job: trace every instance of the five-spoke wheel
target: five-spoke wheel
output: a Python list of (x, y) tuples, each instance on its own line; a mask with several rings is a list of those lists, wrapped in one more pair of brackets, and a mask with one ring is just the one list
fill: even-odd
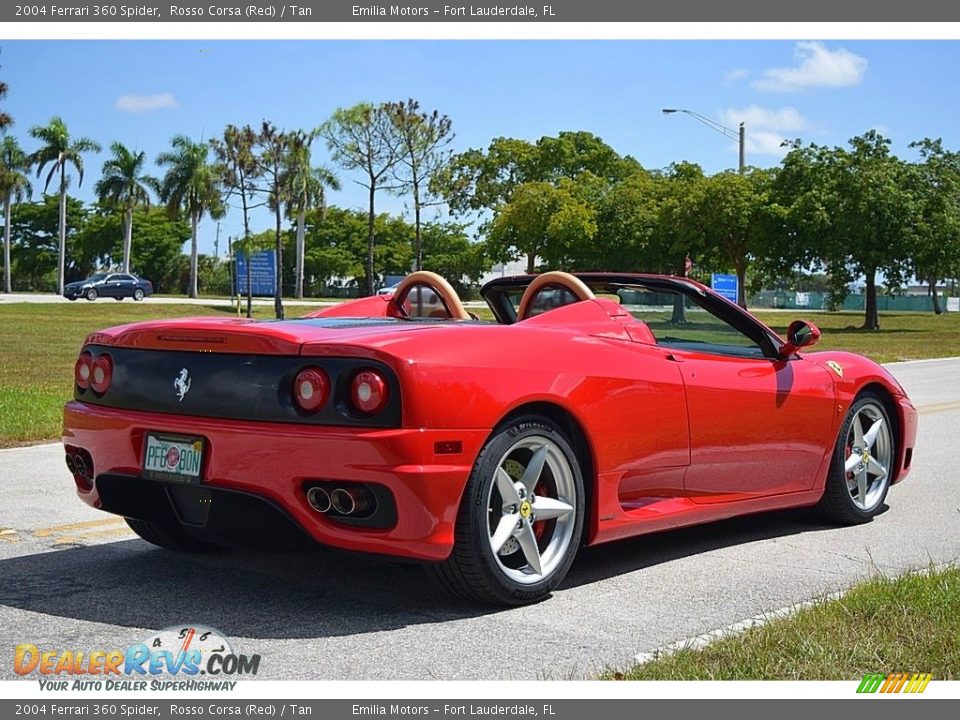
[(495, 482), (490, 485), (488, 508), (490, 517), (489, 532), (490, 546), (499, 565), (507, 576), (522, 584), (535, 583), (550, 575), (563, 560), (569, 547), (575, 524), (574, 504), (576, 493), (572, 467), (559, 447), (547, 437), (531, 436), (518, 441), (504, 454), (495, 473)]
[(846, 523), (861, 523), (870, 519), (880, 510), (889, 488), (896, 455), (894, 437), (889, 416), (881, 398), (869, 391), (861, 394), (853, 404), (841, 429), (831, 469), (819, 507), (830, 519)]
[(495, 431), (479, 456), (470, 477), (458, 515), (454, 550), (446, 561), (428, 567), (430, 573), (445, 589), (457, 595), (481, 602), (514, 605), (535, 602), (545, 597), (563, 580), (579, 547), (584, 515), (584, 491), (579, 459), (561, 429), (545, 417), (527, 416), (508, 423)]

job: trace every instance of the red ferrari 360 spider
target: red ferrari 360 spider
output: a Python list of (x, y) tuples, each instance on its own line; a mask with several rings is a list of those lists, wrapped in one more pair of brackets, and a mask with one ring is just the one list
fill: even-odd
[(796, 320), (784, 340), (749, 314), (691, 279), (652, 275), (554, 272), (494, 280), (481, 290), (496, 322), (478, 321), (467, 312), (448, 282), (431, 273), (412, 273), (392, 295), (364, 298), (284, 322), (204, 318), (135, 323), (89, 335), (75, 366), (75, 395), (65, 408), (64, 447), (80, 498), (91, 506), (123, 516), (142, 539), (173, 550), (200, 551), (216, 546), (314, 544), (423, 561), (436, 581), (453, 593), (487, 603), (520, 604), (540, 600), (560, 584), (581, 546), (758, 511), (815, 504), (832, 521), (856, 524), (870, 519), (881, 509), (889, 488), (910, 472), (918, 413), (895, 378), (866, 358), (843, 352), (800, 353), (820, 337), (815, 325)]

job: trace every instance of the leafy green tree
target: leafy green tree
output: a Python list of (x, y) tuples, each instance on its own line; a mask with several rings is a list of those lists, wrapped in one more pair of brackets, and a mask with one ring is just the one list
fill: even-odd
[(11, 268), (11, 206), (20, 203), (26, 198), (32, 195), (32, 187), (27, 173), (29, 166), (27, 157), (14, 137), (9, 136), (4, 138), (0, 148), (0, 200), (3, 204), (4, 214), (3, 263), (4, 270), (3, 279), (4, 293), (12, 293)]
[[(231, 124), (225, 128), (222, 138), (215, 138), (210, 141), (217, 158), (216, 168), (226, 200), (239, 199), (243, 221), (243, 237), (237, 242), (238, 248), (243, 248), (247, 239), (251, 236), (250, 223), (250, 211), (263, 205), (256, 198), (259, 191), (260, 167), (254, 149), (257, 139), (257, 133), (248, 125), (239, 128)], [(246, 314), (247, 318), (252, 318), (252, 266), (248, 262), (246, 266), (247, 293)]]
[[(139, 207), (134, 210), (132, 219), (137, 228), (138, 243), (132, 246), (130, 260), (131, 271), (151, 281), (157, 292), (185, 292), (187, 281), (181, 286), (181, 277), (189, 277), (189, 264), (182, 252), (183, 244), (190, 239), (191, 231), (187, 222), (180, 218), (172, 218), (163, 207)], [(124, 221), (108, 208), (99, 207), (87, 216), (82, 226), (71, 238), (71, 252), (80, 274), (87, 275), (99, 269), (117, 266), (123, 257)]]
[(326, 207), (326, 188), (340, 190), (339, 179), (326, 167), (312, 165), (311, 152), (311, 144), (315, 137), (314, 133), (305, 133), (301, 131), (291, 134), (282, 180), (288, 196), (287, 215), (296, 222), (295, 262), (295, 297), (304, 298), (304, 273), (305, 251), (306, 212), (316, 208), (323, 212)]
[(421, 111), (418, 101), (410, 99), (405, 102), (387, 103), (387, 109), (399, 141), (398, 162), (394, 168), (394, 175), (399, 184), (398, 191), (410, 191), (413, 204), (415, 236), (414, 255), (414, 270), (421, 270), (423, 263), (423, 247), (421, 213), (424, 206), (429, 203), (430, 180), (435, 177), (449, 160), (451, 153), (449, 146), (454, 137), (451, 119), (435, 110), (431, 113)]
[[(663, 184), (656, 240), (650, 247), (649, 263), (659, 272), (681, 276), (687, 275), (687, 261), (692, 264), (694, 271), (710, 263), (709, 250), (705, 245), (703, 234), (689, 233), (689, 228), (697, 222), (696, 205), (693, 201), (699, 194), (706, 179), (699, 165), (683, 162), (671, 165), (661, 176)], [(670, 323), (681, 324), (686, 322), (684, 301), (681, 296), (676, 295)]]
[(943, 313), (937, 289), (937, 282), (960, 275), (960, 153), (948, 151), (943, 147), (942, 140), (928, 138), (911, 144), (912, 148), (919, 149), (922, 161), (913, 167), (913, 183), (919, 216), (915, 237), (916, 243), (911, 259), (913, 271), (917, 278), (928, 282), (935, 314)]
[(475, 212), (481, 216), (480, 234), (487, 236), (491, 257), (498, 261), (526, 255), (528, 271), (532, 271), (539, 256), (547, 266), (586, 267), (600, 258), (594, 239), (600, 205), (616, 184), (643, 169), (634, 159), (622, 157), (599, 138), (589, 132), (560, 132), (557, 137), (543, 136), (535, 143), (509, 138), (495, 138), (485, 151), (473, 149), (454, 156), (446, 167), (433, 180), (432, 187), (442, 193), (453, 213), (461, 216)]
[(874, 330), (880, 327), (877, 305), (877, 275), (883, 273), (889, 286), (901, 285), (910, 271), (910, 260), (919, 214), (907, 164), (890, 153), (890, 141), (872, 130), (849, 141), (849, 148), (812, 146), (793, 150), (788, 154), (774, 193), (778, 200), (777, 214), (787, 227), (786, 242), (794, 246), (793, 257), (810, 257), (814, 266), (827, 268), (835, 294), (844, 292), (847, 285), (858, 277), (865, 278), (865, 313), (863, 329)]
[[(326, 284), (335, 279), (361, 279), (359, 287), (364, 290), (367, 273), (368, 214), (361, 211), (330, 207), (325, 213), (316, 208), (306, 214), (306, 251), (305, 273), (311, 284)], [(378, 241), (373, 272), (376, 278), (391, 274), (405, 274), (409, 269), (412, 257), (413, 227), (402, 219), (381, 214), (375, 217), (375, 231)]]
[(464, 225), (450, 222), (426, 222), (422, 228), (423, 268), (436, 272), (449, 281), (461, 296), (465, 296), (469, 290), (468, 286), (477, 282), (488, 269), (490, 265), (484, 244), (470, 241)]
[(46, 126), (36, 126), (30, 129), (30, 136), (42, 142), (42, 146), (30, 156), (30, 163), (37, 166), (38, 179), (49, 164), (50, 170), (45, 180), (44, 189), (45, 194), (55, 175), (59, 175), (59, 201), (60, 205), (57, 288), (58, 295), (63, 293), (66, 256), (67, 218), (67, 193), (70, 178), (66, 175), (68, 166), (72, 166), (78, 173), (78, 186), (82, 184), (84, 174), (83, 155), (89, 152), (100, 153), (101, 146), (93, 140), (85, 137), (71, 138), (67, 126), (60, 117), (54, 116)]
[(607, 192), (603, 193), (597, 204), (597, 233), (592, 242), (586, 244), (578, 261), (573, 267), (577, 269), (645, 271), (654, 272), (661, 270), (662, 254), (660, 231), (660, 218), (668, 181), (661, 175), (639, 170), (610, 186)]
[(769, 235), (771, 228), (767, 212), (769, 202), (767, 192), (776, 172), (751, 167), (746, 173), (727, 171), (704, 178), (702, 182), (693, 185), (690, 200), (692, 207), (686, 214), (684, 228), (689, 235), (699, 238), (699, 244), (709, 252), (716, 268), (733, 268), (738, 279), (738, 304), (746, 309), (747, 270), (752, 260), (764, 255), (770, 246)]
[(550, 267), (564, 268), (579, 242), (592, 240), (597, 230), (596, 209), (578, 196), (576, 182), (565, 180), (556, 185), (545, 182), (528, 182), (517, 187), (510, 200), (498, 210), (490, 226), (487, 243), (491, 257), (503, 261), (526, 256), (528, 273), (535, 272), (538, 256)]
[(586, 131), (561, 131), (556, 137), (548, 136), (541, 137), (536, 144), (537, 156), (537, 173), (541, 179), (552, 181), (562, 178), (574, 179), (586, 172), (611, 182), (619, 181), (643, 169), (634, 158), (621, 156), (598, 136)]
[(146, 159), (145, 151), (133, 152), (120, 142), (113, 142), (110, 147), (113, 157), (104, 162), (101, 179), (95, 184), (95, 191), (102, 205), (119, 209), (123, 214), (123, 237), (122, 266), (123, 272), (130, 273), (130, 260), (133, 230), (134, 209), (150, 206), (150, 190), (158, 192), (160, 188), (159, 181), (143, 172)]
[(454, 156), (434, 178), (431, 183), (432, 190), (441, 194), (453, 212), (458, 215), (465, 215), (472, 212), (493, 211), (510, 200), (515, 189), (524, 183), (544, 180), (541, 169), (539, 153), (535, 145), (524, 140), (500, 137), (493, 140), (486, 151), (471, 149)]
[(168, 168), (161, 182), (159, 196), (173, 216), (183, 212), (190, 222), (191, 240), (189, 295), (193, 298), (198, 297), (198, 225), (205, 214), (215, 219), (223, 217), (225, 211), (220, 189), (220, 178), (215, 167), (208, 160), (208, 144), (201, 142), (194, 142), (184, 135), (175, 135), (171, 142), (172, 150), (160, 154), (156, 164)]
[[(20, 204), (12, 208), (10, 224), (11, 234), (11, 268), (14, 289), (54, 292), (57, 284), (60, 214), (60, 201), (56, 196), (46, 195), (40, 201)], [(66, 212), (68, 234), (66, 238), (67, 247), (71, 250), (74, 234), (85, 225), (88, 212), (81, 201), (68, 197)], [(81, 279), (81, 269), (72, 261), (65, 267), (69, 280)]]
[(374, 293), (376, 230), (375, 202), (377, 190), (393, 190), (391, 173), (400, 158), (400, 140), (392, 122), (390, 113), (385, 104), (360, 103), (349, 108), (338, 108), (320, 130), (320, 134), (325, 140), (335, 162), (348, 171), (361, 171), (363, 179), (356, 181), (368, 191), (367, 237), (367, 249), (363, 287), (367, 296)]

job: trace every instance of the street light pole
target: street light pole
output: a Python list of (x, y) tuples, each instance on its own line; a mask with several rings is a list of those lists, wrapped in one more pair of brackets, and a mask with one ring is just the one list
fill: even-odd
[(745, 158), (745, 123), (740, 121), (739, 128), (739, 135), (738, 139), (739, 143), (739, 159), (738, 170), (740, 174), (744, 173), (746, 167)]
[(739, 159), (738, 166), (738, 172), (744, 173), (746, 168), (745, 145), (745, 122), (740, 122), (738, 130), (734, 130), (713, 119), (709, 118), (687, 109), (665, 108), (661, 111), (665, 114), (682, 113), (689, 115), (703, 124), (731, 139), (738, 142)]

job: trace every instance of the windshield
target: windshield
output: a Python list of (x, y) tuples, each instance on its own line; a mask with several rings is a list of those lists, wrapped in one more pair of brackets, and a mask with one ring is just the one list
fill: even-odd
[(100, 274), (96, 274), (87, 279), (87, 282), (98, 282), (104, 280), (108, 275), (101, 273)]

